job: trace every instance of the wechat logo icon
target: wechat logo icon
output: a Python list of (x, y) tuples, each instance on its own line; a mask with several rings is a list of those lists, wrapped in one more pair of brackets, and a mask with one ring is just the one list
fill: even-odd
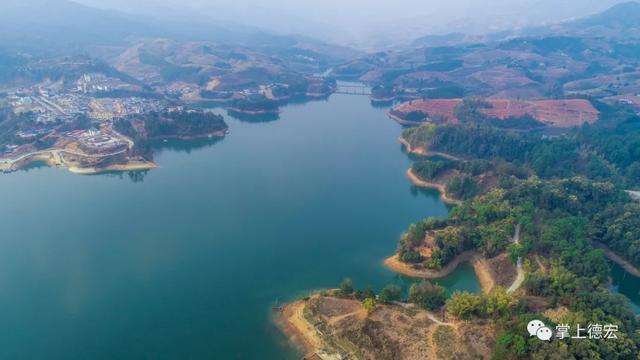
[(542, 321), (538, 320), (531, 320), (527, 326), (527, 330), (530, 336), (535, 336), (544, 341), (548, 341), (552, 338), (553, 334), (551, 329), (545, 325)]

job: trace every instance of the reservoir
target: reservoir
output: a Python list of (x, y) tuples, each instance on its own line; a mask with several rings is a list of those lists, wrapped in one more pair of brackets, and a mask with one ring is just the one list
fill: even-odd
[[(298, 354), (274, 325), (271, 307), (304, 295), (315, 289), (337, 287), (343, 278), (351, 277), (356, 288), (372, 287), (377, 291), (390, 282), (407, 286), (411, 282), (384, 268), (382, 261), (394, 252), (400, 234), (413, 222), (428, 216), (446, 216), (448, 210), (435, 192), (413, 188), (405, 174), (411, 162), (397, 141), (402, 128), (385, 116), (385, 109), (373, 108), (365, 96), (334, 95), (327, 100), (284, 107), (279, 119), (265, 122), (239, 120), (225, 116), (231, 131), (224, 140), (186, 143), (170, 142), (161, 144), (154, 159), (161, 167), (147, 173), (78, 176), (61, 169), (37, 167), (0, 177), (0, 308), (0, 358), (95, 359), (268, 359), (298, 358)], [(465, 265), (439, 282), (451, 290), (480, 290), (471, 266)]]
[(619, 265), (614, 262), (610, 262), (612, 283), (611, 286), (611, 291), (624, 295), (629, 302), (631, 307), (636, 314), (640, 314), (640, 279), (628, 273)]

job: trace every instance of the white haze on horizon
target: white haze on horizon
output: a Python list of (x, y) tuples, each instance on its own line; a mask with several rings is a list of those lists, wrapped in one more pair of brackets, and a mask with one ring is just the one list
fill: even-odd
[(494, 0), (489, 3), (485, 0), (395, 0), (391, 1), (375, 0), (281, 0), (275, 1), (241, 0), (73, 0), (87, 5), (162, 18), (195, 18), (208, 21), (220, 21), (259, 28), (280, 34), (298, 34), (356, 47), (375, 47), (410, 41), (423, 35), (459, 32), (478, 34), (533, 25), (541, 25), (584, 16), (601, 11), (625, 0)]

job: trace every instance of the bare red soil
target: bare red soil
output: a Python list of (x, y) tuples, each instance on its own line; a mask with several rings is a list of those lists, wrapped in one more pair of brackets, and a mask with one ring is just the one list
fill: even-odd
[[(487, 99), (486, 101), (491, 104), (492, 108), (480, 109), (483, 113), (499, 119), (503, 119), (528, 115), (549, 126), (563, 128), (567, 128), (597, 121), (599, 113), (588, 100), (580, 99), (556, 100), (532, 100), (528, 101), (505, 99)], [(454, 123), (459, 122), (454, 113), (457, 106), (462, 103), (462, 99), (429, 99), (425, 100), (415, 100), (402, 104), (394, 109), (405, 114), (412, 111), (422, 111), (432, 117), (437, 116), (446, 118), (449, 122)]]

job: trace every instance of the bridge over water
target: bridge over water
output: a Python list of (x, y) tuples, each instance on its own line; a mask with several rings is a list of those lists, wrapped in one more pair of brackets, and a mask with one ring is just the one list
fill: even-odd
[(336, 92), (334, 93), (341, 94), (354, 95), (367, 96), (371, 96), (371, 88), (367, 86), (359, 84), (352, 84), (338, 83)]

